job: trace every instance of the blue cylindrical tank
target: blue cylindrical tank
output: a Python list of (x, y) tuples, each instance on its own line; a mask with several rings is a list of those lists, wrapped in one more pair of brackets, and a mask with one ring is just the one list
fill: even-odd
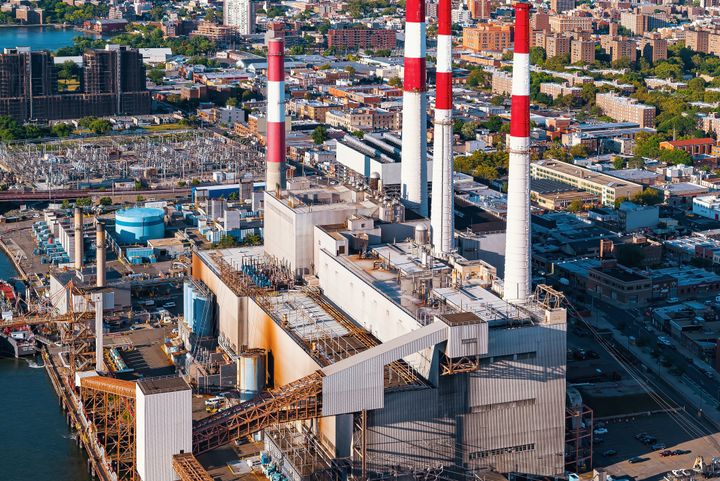
[(250, 400), (262, 392), (266, 383), (266, 353), (264, 349), (252, 349), (238, 354), (238, 365), (237, 374), (238, 378), (237, 387), (240, 393), (241, 400), (246, 401)]
[(116, 217), (115, 230), (122, 243), (127, 244), (141, 243), (153, 239), (159, 239), (165, 236), (164, 209), (154, 208), (130, 208), (121, 210), (116, 213)]

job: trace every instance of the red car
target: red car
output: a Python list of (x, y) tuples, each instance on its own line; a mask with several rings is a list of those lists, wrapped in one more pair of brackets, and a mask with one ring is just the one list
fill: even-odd
[(659, 453), (661, 457), (666, 457), (675, 455), (675, 452), (670, 450), (665, 450)]

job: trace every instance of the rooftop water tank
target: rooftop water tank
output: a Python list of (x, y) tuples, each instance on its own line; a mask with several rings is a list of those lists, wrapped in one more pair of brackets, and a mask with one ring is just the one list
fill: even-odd
[(131, 208), (118, 211), (116, 214), (115, 230), (122, 244), (132, 244), (143, 243), (149, 240), (163, 238), (165, 234), (164, 213), (164, 209), (154, 208), (146, 208)]

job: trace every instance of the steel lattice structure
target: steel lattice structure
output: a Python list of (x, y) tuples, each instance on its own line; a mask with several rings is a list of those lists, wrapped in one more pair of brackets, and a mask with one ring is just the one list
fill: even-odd
[(108, 378), (92, 377), (81, 380), (81, 397), (85, 413), (92, 426), (91, 428), (99, 444), (103, 447), (104, 453), (119, 481), (134, 481), (139, 480), (136, 474), (136, 437), (135, 414), (135, 386), (133, 382)]
[(213, 481), (213, 477), (208, 474), (192, 453), (181, 453), (173, 456), (173, 468), (181, 481)]
[(193, 454), (198, 455), (240, 438), (254, 433), (272, 425), (293, 421), (313, 419), (322, 416), (322, 374), (318, 371), (310, 375), (271, 391), (265, 393), (250, 401), (238, 405), (195, 423), (193, 427)]

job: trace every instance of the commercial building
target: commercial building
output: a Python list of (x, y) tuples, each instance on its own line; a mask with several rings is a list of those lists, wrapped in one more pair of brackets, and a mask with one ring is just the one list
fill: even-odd
[(327, 40), (329, 48), (346, 49), (354, 49), (358, 48), (365, 49), (386, 49), (391, 50), (396, 47), (396, 31), (389, 29), (347, 28), (349, 29), (332, 29), (328, 31)]
[(655, 124), (655, 106), (638, 103), (637, 100), (626, 97), (621, 97), (611, 93), (596, 94), (596, 103), (606, 115), (618, 121), (638, 123), (641, 128), (653, 128)]
[(617, 199), (630, 198), (642, 192), (643, 186), (630, 182), (564, 162), (553, 160), (541, 160), (531, 163), (531, 174), (533, 178), (556, 180), (583, 190), (597, 194), (604, 205), (613, 205)]
[(716, 195), (708, 195), (704, 196), (695, 197), (692, 201), (692, 212), (697, 215), (714, 220), (720, 220), (720, 198)]
[(225, 0), (223, 7), (223, 25), (228, 26), (236, 27), (237, 31), (240, 35), (250, 35), (254, 33), (255, 29), (255, 6), (253, 0)]
[(145, 86), (145, 70), (142, 57), (138, 50), (109, 44), (104, 50), (87, 50), (83, 56), (81, 90), (70, 93), (59, 93), (53, 60), (49, 52), (33, 52), (28, 49), (7, 49), (0, 56), (0, 115), (7, 115), (19, 121), (73, 119), (89, 116), (140, 115), (149, 114), (151, 110), (150, 95)]
[(692, 156), (706, 155), (710, 155), (713, 148), (716, 144), (715, 140), (711, 138), (694, 138), (696, 139), (691, 139), (672, 141), (664, 141), (659, 144), (660, 149), (673, 150), (681, 150), (686, 152)]
[(512, 44), (511, 40), (512, 36), (512, 27), (509, 25), (500, 25), (488, 23), (486, 24), (480, 24), (474, 27), (467, 27), (463, 29), (463, 47), (477, 52), (484, 51), (490, 51), (501, 52), (509, 48)]

